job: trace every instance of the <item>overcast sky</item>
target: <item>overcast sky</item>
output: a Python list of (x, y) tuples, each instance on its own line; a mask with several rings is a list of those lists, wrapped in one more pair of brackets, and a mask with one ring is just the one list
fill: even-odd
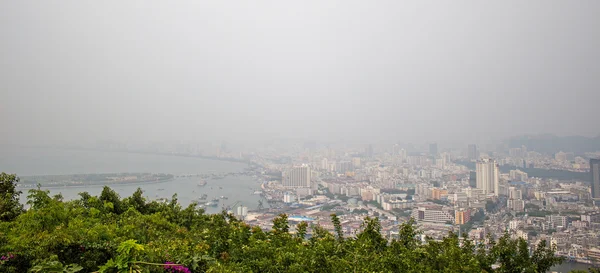
[(562, 135), (599, 135), (600, 128), (600, 1), (395, 1), (1, 1), (0, 7), (0, 144), (63, 143), (69, 141), (108, 139), (127, 141), (154, 141), (233, 140), (287, 137), (339, 140), (463, 141), (467, 143), (486, 138), (531, 133), (552, 133)]

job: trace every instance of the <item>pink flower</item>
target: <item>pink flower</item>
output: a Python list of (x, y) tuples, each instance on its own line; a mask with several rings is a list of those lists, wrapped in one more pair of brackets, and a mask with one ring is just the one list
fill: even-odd
[(176, 273), (190, 273), (192, 272), (188, 268), (181, 265), (175, 265), (173, 262), (167, 261), (166, 260), (165, 264), (168, 264), (164, 266), (165, 270), (167, 270), (167, 272)]
[(6, 256), (4, 255), (0, 257), (0, 261), (7, 261), (14, 258), (15, 256), (15, 255), (9, 252), (8, 252)]

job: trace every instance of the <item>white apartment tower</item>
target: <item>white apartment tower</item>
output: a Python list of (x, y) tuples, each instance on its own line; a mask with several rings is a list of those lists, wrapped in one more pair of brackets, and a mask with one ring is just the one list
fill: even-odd
[(509, 187), (508, 194), (509, 199), (522, 199), (522, 191), (514, 187)]
[(476, 188), (483, 190), (483, 194), (493, 194), (497, 196), (499, 193), (499, 168), (497, 163), (495, 160), (487, 159), (481, 159), (476, 164)]
[(299, 188), (310, 187), (311, 177), (311, 171), (309, 166), (303, 165), (304, 166), (294, 167), (283, 173), (282, 182), (283, 186), (287, 188)]
[(321, 170), (323, 170), (328, 171), (329, 169), (329, 163), (327, 158), (323, 158), (321, 161)]

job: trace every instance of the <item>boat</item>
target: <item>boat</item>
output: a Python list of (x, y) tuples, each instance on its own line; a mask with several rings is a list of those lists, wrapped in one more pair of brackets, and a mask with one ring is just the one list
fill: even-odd
[(218, 202), (207, 202), (205, 205), (209, 207), (216, 207), (218, 206)]
[(201, 187), (206, 185), (208, 183), (204, 180), (202, 180), (198, 183), (198, 187), (199, 185)]
[(163, 188), (159, 188), (159, 189), (156, 190), (158, 191), (164, 191), (164, 189)]
[(255, 195), (259, 195), (263, 193), (262, 191), (257, 190), (252, 193)]
[(214, 202), (218, 203), (220, 200), (218, 198), (214, 198), (213, 200), (212, 198), (212, 202)]
[(207, 199), (207, 195), (206, 194), (202, 194), (200, 198), (198, 199), (201, 200), (206, 200)]
[(225, 199), (225, 200), (229, 198), (225, 196), (220, 196), (221, 199)]

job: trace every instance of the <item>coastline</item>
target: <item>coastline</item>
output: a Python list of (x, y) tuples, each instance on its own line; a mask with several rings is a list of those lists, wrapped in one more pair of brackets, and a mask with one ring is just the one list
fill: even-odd
[[(60, 186), (61, 185), (48, 185), (40, 184), (41, 188), (48, 189), (72, 188), (83, 188), (91, 186), (100, 186), (123, 185), (137, 185), (156, 184), (168, 182), (172, 181), (176, 179), (175, 177), (167, 179), (159, 180), (136, 181), (134, 182), (118, 182), (106, 183), (109, 181), (92, 182), (92, 183), (64, 185)], [(36, 189), (38, 184), (26, 184), (32, 187), (19, 185), (17, 188), (20, 189)]]
[(234, 158), (230, 157), (223, 157), (202, 155), (198, 155), (182, 153), (176, 153), (143, 151), (135, 150), (108, 150), (92, 148), (74, 147), (54, 147), (56, 148), (66, 150), (94, 151), (101, 152), (115, 152), (122, 153), (141, 154), (154, 155), (169, 156), (186, 157), (206, 159), (210, 160), (230, 162), (239, 163), (244, 163), (249, 165), (256, 164), (251, 161), (247, 160)]

